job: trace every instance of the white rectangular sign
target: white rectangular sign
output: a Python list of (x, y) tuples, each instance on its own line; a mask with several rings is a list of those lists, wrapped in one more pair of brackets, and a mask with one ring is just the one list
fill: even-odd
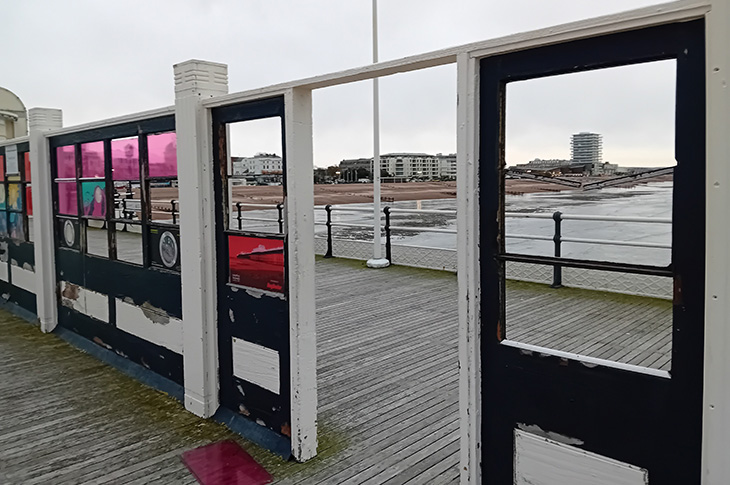
[(5, 148), (6, 168), (6, 175), (15, 175), (19, 174), (19, 168), (17, 146), (13, 145)]
[(122, 199), (123, 208), (126, 208), (126, 210), (133, 211), (141, 211), (141, 199)]

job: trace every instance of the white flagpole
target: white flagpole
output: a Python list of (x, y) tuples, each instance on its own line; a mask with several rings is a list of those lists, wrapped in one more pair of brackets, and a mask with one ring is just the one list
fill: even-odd
[[(367, 261), (367, 266), (374, 268), (380, 268), (389, 266), (389, 261), (382, 258), (381, 239), (381, 226), (380, 165), (380, 143), (379, 120), (379, 89), (378, 78), (373, 78), (373, 144), (374, 152), (372, 169), (373, 181), (373, 205), (374, 225), (373, 258)], [(372, 0), (372, 21), (373, 63), (378, 63), (378, 41), (377, 18), (377, 0)]]

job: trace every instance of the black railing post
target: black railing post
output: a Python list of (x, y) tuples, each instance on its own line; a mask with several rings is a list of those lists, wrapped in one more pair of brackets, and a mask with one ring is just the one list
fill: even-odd
[(242, 231), (242, 221), (241, 204), (240, 202), (236, 202), (237, 215), (237, 219), (238, 229)]
[(385, 230), (386, 240), (385, 244), (386, 254), (386, 258), (391, 265), (392, 263), (391, 240), (390, 215), (390, 207), (386, 205), (383, 209), (385, 216)]
[(327, 238), (327, 250), (324, 256), (325, 258), (329, 258), (333, 257), (332, 251), (333, 247), (332, 239), (331, 212), (332, 207), (329, 203), (325, 206), (326, 216)]
[(176, 203), (177, 201), (173, 199), (173, 200), (170, 201), (171, 205), (172, 217), (172, 223), (175, 224), (177, 223), (177, 218)]
[[(554, 242), (554, 257), (561, 257), (561, 228), (562, 214), (559, 210), (553, 213), (553, 219), (555, 222), (555, 227), (553, 240)], [(558, 288), (562, 287), (562, 266), (556, 263), (553, 267), (553, 281), (551, 287), (554, 288)]]
[(283, 227), (283, 204), (281, 203), (277, 203), (276, 207), (278, 212), (278, 221), (279, 233), (283, 233), (284, 232)]

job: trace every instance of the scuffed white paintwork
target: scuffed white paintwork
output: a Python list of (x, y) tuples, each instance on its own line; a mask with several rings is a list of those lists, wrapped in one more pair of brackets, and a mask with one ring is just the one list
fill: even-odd
[[(105, 322), (109, 323), (109, 300), (107, 295), (96, 292), (77, 285), (71, 284), (65, 281), (61, 281), (60, 285), (61, 303), (66, 306), (86, 315)], [(71, 298), (67, 296), (69, 293), (74, 294), (77, 298)]]
[(515, 485), (648, 485), (648, 472), (644, 469), (549, 439), (519, 430), (515, 430), (514, 459)]
[(32, 271), (10, 264), (10, 277), (13, 285), (32, 293), (36, 293), (36, 274)]
[(124, 301), (115, 297), (116, 324), (119, 329), (177, 353), (183, 353), (183, 327), (182, 320), (171, 317), (160, 310), (158, 315), (149, 316), (156, 311), (149, 307), (144, 308)]
[(238, 338), (232, 337), (233, 373), (236, 377), (252, 383), (277, 394), (280, 394), (280, 362), (279, 353), (275, 350)]

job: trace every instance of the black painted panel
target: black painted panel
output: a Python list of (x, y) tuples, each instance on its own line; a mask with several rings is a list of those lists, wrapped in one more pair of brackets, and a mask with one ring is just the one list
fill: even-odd
[[(485, 391), (482, 412), (483, 475), (487, 483), (511, 483), (513, 479), (513, 432), (519, 422), (583, 440), (582, 448), (648, 469), (651, 484), (691, 484), (700, 482), (703, 366), (705, 165), (705, 137), (704, 24), (702, 20), (615, 34), (524, 51), (481, 60), (480, 82), (480, 206), (482, 319), (482, 387)], [(673, 203), (672, 264), (675, 280), (673, 345), (671, 379), (601, 366), (588, 367), (573, 360), (534, 355), (500, 344), (504, 331), (504, 262), (499, 260), (504, 248), (503, 192), (505, 84), (512, 81), (668, 58), (677, 59), (676, 156)]]
[(8, 245), (9, 261), (17, 263), (17, 266), (22, 267), (28, 265), (34, 270), (35, 265), (34, 252), (34, 243), (10, 239), (6, 239)]
[(175, 130), (175, 122), (174, 115), (169, 115), (135, 122), (127, 123), (73, 133), (55, 136), (49, 139), (50, 145), (54, 152), (56, 147), (79, 143), (83, 143), (107, 139), (134, 136), (146, 133), (154, 133)]
[(91, 341), (149, 369), (158, 374), (182, 385), (183, 381), (183, 360), (182, 355), (175, 353), (164, 347), (158, 346), (145, 340), (118, 329), (112, 326), (66, 307), (59, 306), (59, 324)]
[[(33, 293), (4, 281), (0, 281), (0, 294), (3, 299), (35, 314), (37, 313), (36, 299), (36, 295)], [(3, 262), (2, 264), (7, 264)]]

